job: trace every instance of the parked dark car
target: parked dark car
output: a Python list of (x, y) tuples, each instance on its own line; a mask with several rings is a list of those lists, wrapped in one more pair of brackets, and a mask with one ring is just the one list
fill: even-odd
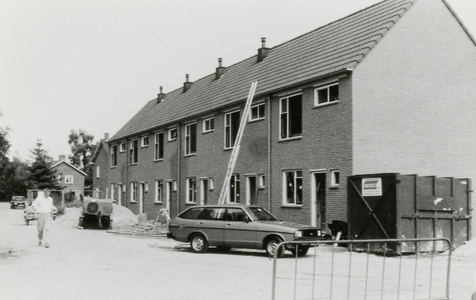
[(84, 197), (82, 207), (82, 212), (79, 218), (79, 222), (78, 227), (83, 228), (87, 225), (93, 226), (99, 228), (111, 229), (113, 224), (113, 200), (107, 199), (99, 199), (88, 197)]
[(10, 202), (11, 202), (11, 209), (14, 209), (20, 207), (25, 208), (26, 204), (26, 198), (23, 196), (13, 196)]
[[(328, 239), (331, 235), (322, 233), (320, 229), (311, 226), (281, 221), (262, 207), (231, 204), (232, 205), (211, 205), (191, 207), (174, 218), (169, 225), (168, 237), (178, 241), (190, 243), (192, 251), (199, 253), (207, 252), (209, 245), (227, 250), (234, 248), (264, 249), (270, 256), (274, 255), (278, 244), (284, 241), (311, 241)], [(305, 256), (309, 250), (309, 245), (299, 245), (297, 256)], [(285, 245), (286, 249), (296, 255), (296, 247), (292, 245)], [(277, 257), (283, 257), (285, 248), (281, 247)]]

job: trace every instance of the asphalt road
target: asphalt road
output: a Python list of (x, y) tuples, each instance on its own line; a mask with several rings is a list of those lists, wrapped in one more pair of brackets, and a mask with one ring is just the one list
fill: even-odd
[[(23, 209), (11, 210), (8, 203), (0, 203), (0, 299), (38, 299), (42, 300), (71, 299), (142, 299), (271, 299), (272, 291), (273, 260), (269, 259), (263, 251), (236, 250), (226, 253), (211, 249), (207, 254), (193, 254), (187, 245), (164, 238), (138, 237), (112, 234), (101, 230), (77, 230), (76, 216), (61, 216), (53, 223), (51, 248), (37, 247), (36, 220), (28, 226), (23, 222)], [(386, 258), (384, 268), (382, 257), (364, 255), (354, 253), (351, 257), (345, 248), (319, 247), (311, 250), (307, 256), (296, 261), (290, 255), (278, 261), (276, 299), (330, 299), (330, 290), (334, 299), (363, 299), (362, 292), (367, 278), (368, 299), (381, 299), (381, 293), (385, 295), (384, 299), (397, 299), (397, 274), (400, 267), (403, 271), (400, 290), (400, 299), (409, 299), (404, 295), (412, 295), (415, 257), (395, 258)], [(447, 255), (441, 255), (432, 261), (427, 257), (420, 257), (417, 287), (423, 294), (416, 299), (426, 299), (427, 292), (432, 289), (432, 298), (441, 297), (446, 283), (446, 269)], [(475, 259), (459, 259), (453, 258), (451, 262), (451, 299), (470, 299), (473, 290)], [(425, 274), (431, 268), (434, 273), (431, 288)], [(347, 264), (352, 261), (352, 268)]]

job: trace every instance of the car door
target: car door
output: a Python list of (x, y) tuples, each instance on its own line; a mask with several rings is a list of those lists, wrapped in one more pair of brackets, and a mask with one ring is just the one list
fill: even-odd
[(224, 242), (225, 246), (229, 247), (240, 248), (256, 248), (260, 245), (257, 240), (256, 223), (250, 220), (249, 217), (242, 208), (227, 208), (225, 219), (224, 238)]
[(207, 207), (202, 210), (198, 215), (195, 224), (198, 230), (204, 232), (208, 241), (211, 246), (222, 246), (224, 239), (224, 218), (226, 210), (225, 208), (221, 208)]

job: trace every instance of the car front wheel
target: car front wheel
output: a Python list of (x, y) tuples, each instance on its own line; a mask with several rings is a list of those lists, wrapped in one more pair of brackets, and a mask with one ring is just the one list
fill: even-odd
[(208, 243), (206, 239), (203, 235), (199, 234), (197, 234), (191, 237), (190, 244), (193, 252), (198, 253), (203, 253), (207, 251), (208, 249)]
[[(274, 256), (274, 254), (276, 251), (278, 247), (278, 246), (282, 241), (280, 238), (274, 237), (267, 242), (266, 246), (266, 250), (269, 256)], [(284, 256), (284, 247), (280, 247), (277, 256), (277, 258), (280, 258)]]

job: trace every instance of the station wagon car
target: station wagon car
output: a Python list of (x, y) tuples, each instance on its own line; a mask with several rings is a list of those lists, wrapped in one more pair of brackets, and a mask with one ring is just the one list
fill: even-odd
[[(178, 241), (190, 243), (192, 251), (199, 253), (206, 252), (210, 246), (228, 250), (234, 248), (265, 249), (269, 256), (273, 256), (279, 243), (286, 241), (307, 241), (327, 239), (329, 235), (322, 233), (320, 229), (311, 226), (281, 221), (262, 207), (231, 204), (232, 205), (211, 205), (191, 207), (174, 218), (169, 225), (168, 237)], [(286, 245), (286, 250), (290, 250), (295, 255), (306, 256), (310, 245), (301, 245), (296, 249), (295, 245)], [(280, 247), (277, 256), (282, 257), (285, 251), (284, 247)]]

